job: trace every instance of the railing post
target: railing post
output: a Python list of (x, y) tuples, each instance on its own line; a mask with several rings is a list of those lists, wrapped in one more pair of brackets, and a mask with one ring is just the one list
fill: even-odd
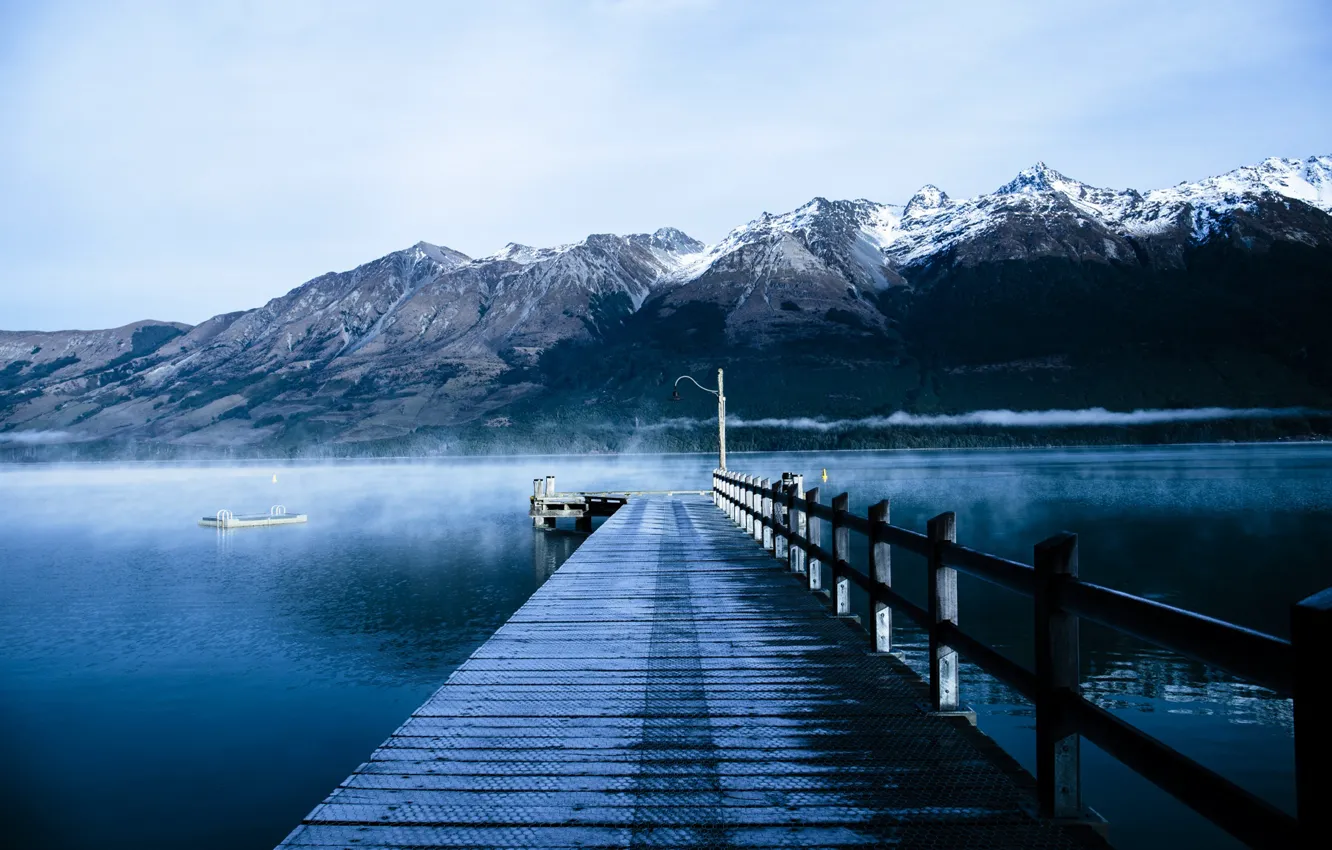
[(759, 476), (750, 476), (750, 536), (757, 540), (763, 540), (763, 524), (759, 520), (759, 514), (763, 513), (763, 497), (758, 494)]
[(759, 490), (757, 497), (759, 515), (755, 530), (755, 538), (767, 552), (771, 550), (771, 531), (768, 524), (771, 519), (770, 481), (766, 478), (761, 478), (758, 483)]
[(833, 515), (831, 526), (832, 545), (835, 613), (839, 615), (851, 615), (850, 596), (850, 579), (843, 574), (841, 563), (849, 560), (850, 538), (850, 529), (846, 527), (844, 519), (838, 512), (844, 513), (849, 510), (849, 494), (843, 493), (834, 497), (831, 504)]
[[(891, 545), (880, 539), (879, 523), (889, 523), (890, 509), (889, 500), (883, 500), (869, 507), (868, 564), (868, 574), (878, 584), (891, 587)], [(892, 611), (891, 606), (876, 599), (873, 604), (874, 622), (872, 633), (875, 651), (880, 652), (890, 652), (892, 648)]]
[[(807, 539), (807, 516), (804, 503), (805, 497), (802, 474), (793, 475), (791, 488), (788, 494), (788, 502), (789, 510), (795, 514), (794, 534), (803, 541)], [(800, 546), (791, 546), (789, 550), (790, 564), (791, 569), (798, 573), (805, 573), (806, 553)]]
[(773, 500), (774, 508), (774, 524), (782, 533), (774, 533), (773, 546), (774, 557), (779, 560), (789, 562), (789, 543), (785, 532), (789, 532), (790, 520), (790, 515), (788, 510), (791, 473), (784, 472), (780, 481), (775, 484)]
[(735, 512), (735, 521), (743, 530), (745, 521), (744, 506), (745, 508), (743, 484), (744, 480), (743, 475), (737, 475), (733, 480)]
[(748, 506), (746, 486), (748, 476), (741, 474), (737, 476), (736, 484), (737, 490), (737, 521), (743, 531), (748, 532), (747, 518), (748, 518), (747, 510)]
[(745, 482), (746, 486), (745, 493), (745, 501), (746, 511), (745, 530), (752, 538), (754, 531), (754, 516), (755, 512), (754, 495), (752, 487), (757, 479), (752, 475), (745, 475)]
[(1297, 829), (1304, 846), (1314, 847), (1315, 832), (1322, 833), (1326, 827), (1327, 783), (1326, 772), (1332, 761), (1332, 734), (1328, 721), (1328, 709), (1332, 702), (1332, 665), (1329, 661), (1329, 651), (1332, 647), (1332, 587), (1298, 602), (1292, 609), (1291, 636), (1294, 659), (1294, 708)]
[(1079, 692), (1079, 622), (1077, 617), (1063, 611), (1060, 606), (1060, 589), (1078, 576), (1077, 535), (1069, 533), (1060, 533), (1038, 544), (1034, 549), (1035, 588), (1036, 764), (1038, 803), (1042, 817), (1075, 818), (1081, 814), (1080, 771), (1080, 737), (1065, 708), (1066, 700)]
[[(814, 516), (810, 506), (819, 504), (819, 487), (809, 489), (805, 499), (806, 505), (805, 513), (807, 529), (807, 538), (812, 545), (817, 546), (821, 545), (821, 527), (818, 519)], [(806, 560), (808, 575), (808, 585), (811, 590), (818, 591), (822, 590), (821, 576), (822, 570), (820, 560), (810, 555)]]
[(733, 473), (727, 472), (728, 515), (733, 522), (738, 522), (738, 508), (736, 500), (737, 496), (736, 481)]
[(944, 544), (956, 542), (956, 515), (948, 511), (928, 521), (927, 530), (932, 547), (929, 563), (928, 601), (932, 626), (929, 635), (930, 661), (930, 694), (932, 709), (937, 712), (954, 712), (960, 710), (958, 654), (943, 641), (940, 626), (944, 623), (956, 624), (958, 615), (957, 584), (956, 571), (942, 564), (942, 549)]

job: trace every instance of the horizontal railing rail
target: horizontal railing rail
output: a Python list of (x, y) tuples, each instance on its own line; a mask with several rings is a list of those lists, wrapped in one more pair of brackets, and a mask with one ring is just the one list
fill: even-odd
[[(1316, 785), (1332, 760), (1332, 739), (1325, 720), (1332, 679), (1332, 588), (1294, 605), (1291, 641), (1077, 579), (1077, 536), (1063, 532), (1036, 545), (1032, 566), (957, 544), (955, 516), (949, 512), (931, 520), (926, 534), (890, 524), (888, 501), (871, 506), (868, 518), (851, 513), (845, 492), (824, 505), (816, 487), (805, 493), (802, 476), (786, 473), (776, 482), (718, 469), (713, 474), (713, 498), (721, 509), (816, 591), (829, 594), (836, 614), (851, 616), (851, 585), (859, 587), (868, 597), (874, 621), (867, 629), (876, 652), (892, 650), (892, 611), (904, 613), (929, 635), (930, 709), (945, 714), (959, 712), (958, 654), (1036, 704), (1037, 794), (1041, 815), (1058, 818), (1083, 818), (1078, 741), (1082, 736), (1251, 847), (1307, 846), (1313, 841)], [(1219, 669), (1295, 700), (1296, 810), (1294, 817), (1084, 698), (1080, 693), (1078, 624), (1082, 618)], [(1029, 669), (958, 627), (956, 573), (962, 572), (1034, 600), (1035, 670)], [(891, 548), (895, 546), (927, 558), (929, 602), (924, 607), (892, 588)], [(850, 563), (850, 532), (861, 534), (868, 542), (868, 571), (863, 572)], [(833, 588), (822, 588), (824, 569), (832, 576)]]

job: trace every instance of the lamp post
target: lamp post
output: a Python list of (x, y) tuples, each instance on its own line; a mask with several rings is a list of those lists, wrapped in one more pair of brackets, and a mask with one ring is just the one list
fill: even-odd
[(672, 401), (677, 401), (681, 399), (678, 389), (679, 382), (687, 379), (700, 389), (717, 396), (718, 402), (719, 466), (721, 470), (726, 470), (725, 411), (725, 402), (723, 378), (723, 370), (718, 368), (718, 387), (715, 391), (704, 387), (689, 375), (683, 375), (676, 379), (673, 390)]

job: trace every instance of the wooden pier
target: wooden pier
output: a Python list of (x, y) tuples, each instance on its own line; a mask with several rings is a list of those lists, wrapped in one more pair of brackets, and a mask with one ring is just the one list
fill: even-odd
[(554, 528), (560, 518), (571, 518), (575, 520), (575, 528), (580, 531), (591, 532), (594, 518), (611, 516), (628, 502), (631, 497), (690, 495), (709, 495), (708, 491), (686, 490), (594, 491), (558, 492), (555, 487), (555, 476), (550, 475), (543, 478), (533, 479), (533, 493), (529, 515), (533, 520), (534, 527)]
[(1102, 837), (1081, 821), (1038, 818), (1032, 779), (957, 712), (930, 712), (928, 687), (893, 655), (873, 652), (854, 621), (831, 613), (820, 595), (757, 540), (704, 496), (646, 496), (625, 502), (486, 644), (285, 839), (283, 847), (389, 848), (984, 847), (988, 848), (1105, 847)]

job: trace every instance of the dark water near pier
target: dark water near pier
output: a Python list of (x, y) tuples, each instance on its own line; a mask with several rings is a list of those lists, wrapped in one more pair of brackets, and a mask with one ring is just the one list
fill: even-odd
[[(525, 515), (532, 477), (555, 472), (562, 489), (706, 487), (712, 458), (703, 457), (521, 459), (323, 466), (92, 466), (0, 469), (0, 754), (6, 810), (0, 840), (15, 848), (264, 848), (275, 844), (383, 739), (571, 553), (581, 537), (570, 530), (534, 533)], [(825, 493), (850, 491), (854, 511), (890, 497), (894, 523), (917, 529), (942, 510), (956, 510), (961, 542), (1029, 562), (1032, 544), (1062, 528), (1079, 532), (1083, 578), (1285, 636), (1290, 602), (1332, 583), (1332, 446), (1281, 445), (1119, 450), (736, 455), (732, 468), (764, 475), (802, 471), (811, 485), (826, 465)], [(1283, 806), (1292, 799), (1291, 704), (1204, 667), (1084, 624), (1083, 671), (1087, 692), (1151, 733)], [(1111, 823), (1111, 838), (1122, 847), (1232, 846), (1221, 833), (1084, 743), (1085, 796)], [(1028, 603), (962, 577), (960, 617), (965, 627), (1019, 657), (1029, 653)], [(978, 710), (981, 726), (1030, 768), (1033, 718), (1027, 707), (988, 679), (964, 668), (963, 700)], [(221, 507), (254, 512), (279, 502), (312, 515), (309, 525), (216, 532), (193, 523)], [(923, 601), (923, 567), (903, 553), (894, 557), (894, 584)], [(920, 661), (920, 637), (904, 628), (896, 636), (909, 661)]]

